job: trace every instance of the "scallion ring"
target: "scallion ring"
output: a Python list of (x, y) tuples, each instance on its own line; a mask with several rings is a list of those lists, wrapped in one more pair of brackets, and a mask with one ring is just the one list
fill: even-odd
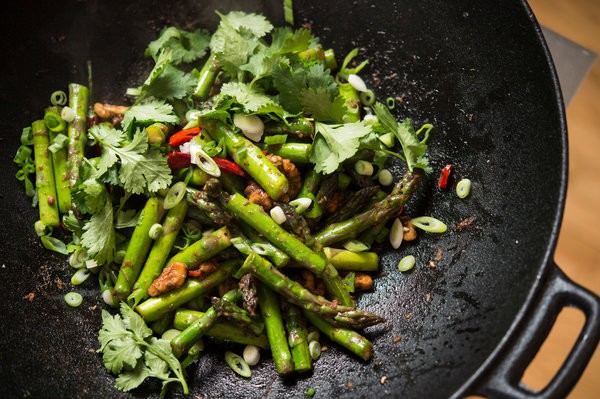
[(66, 123), (64, 119), (55, 111), (51, 110), (46, 112), (43, 119), (46, 126), (50, 131), (56, 133), (64, 131), (66, 127)]
[(386, 100), (386, 104), (388, 108), (389, 109), (391, 110), (395, 108), (395, 99), (391, 97), (388, 97)]
[(75, 250), (69, 257), (69, 262), (70, 266), (76, 269), (80, 269), (84, 267), (84, 261), (87, 254), (85, 250), (80, 248), (80, 249)]
[(310, 341), (309, 344), (309, 352), (313, 360), (317, 360), (320, 357), (321, 353), (321, 344), (317, 341)]
[(370, 247), (366, 244), (360, 241), (356, 240), (347, 240), (343, 245), (346, 250), (353, 252), (362, 252), (368, 250)]
[(241, 376), (246, 378), (251, 376), (251, 371), (249, 366), (245, 360), (240, 356), (228, 350), (225, 354), (225, 360), (226, 362), (232, 370)]
[(184, 199), (186, 192), (186, 184), (181, 181), (176, 183), (168, 190), (164, 200), (164, 209), (170, 209), (176, 206), (180, 201)]
[(50, 99), (51, 104), (55, 106), (62, 106), (66, 104), (67, 102), (67, 94), (63, 91), (59, 91), (52, 92)]
[(318, 341), (320, 337), (320, 334), (318, 330), (313, 330), (309, 332), (307, 336), (307, 341), (309, 342), (314, 341)]
[(366, 106), (370, 106), (374, 104), (376, 99), (374, 92), (371, 90), (366, 90), (368, 91), (361, 92), (359, 96), (362, 104)]
[(398, 269), (403, 272), (410, 270), (414, 267), (416, 263), (416, 258), (412, 255), (407, 255), (400, 260), (398, 264)]
[(365, 160), (359, 160), (355, 163), (354, 167), (355, 171), (360, 175), (366, 176), (370, 176), (373, 174), (374, 170), (373, 165), (369, 162)]
[(381, 169), (378, 174), (378, 180), (381, 185), (386, 186), (390, 186), (393, 182), (393, 176), (391, 172), (387, 169)]
[(456, 193), (458, 197), (462, 199), (467, 197), (470, 193), (471, 189), (471, 181), (466, 178), (462, 178), (457, 184), (456, 189)]
[(355, 74), (349, 74), (347, 79), (349, 84), (356, 90), (362, 93), (362, 92), (366, 92), (369, 90), (368, 89), (365, 83), (361, 77)]
[(65, 122), (69, 123), (75, 120), (76, 116), (76, 112), (71, 108), (69, 107), (63, 107), (62, 111), (61, 112), (61, 117)]
[(273, 220), (278, 224), (283, 224), (287, 219), (287, 218), (284, 212), (281, 207), (277, 206), (274, 206), (270, 211), (270, 215)]
[(74, 285), (80, 285), (88, 279), (91, 274), (89, 270), (85, 268), (81, 268), (71, 276), (71, 283)]
[(306, 210), (310, 207), (312, 203), (312, 199), (307, 197), (301, 197), (296, 199), (289, 202), (290, 205), (294, 207), (299, 214), (303, 213)]
[(154, 223), (151, 227), (148, 234), (151, 239), (156, 240), (162, 234), (163, 230), (163, 226), (159, 223)]
[(79, 293), (75, 292), (68, 292), (64, 297), (65, 302), (70, 306), (73, 307), (77, 307), (81, 305), (83, 301), (83, 297)]
[(102, 298), (105, 303), (110, 306), (114, 306), (115, 304), (114, 295), (113, 297), (112, 291), (107, 289), (102, 292)]
[(428, 216), (422, 216), (415, 218), (411, 219), (412, 224), (416, 227), (420, 229), (428, 232), (437, 233), (443, 233), (447, 230), (447, 226), (441, 221), (432, 217)]
[(201, 170), (214, 177), (221, 177), (221, 171), (219, 167), (215, 161), (203, 150), (201, 143), (196, 139), (200, 136), (196, 136), (190, 143), (189, 150), (191, 159), (191, 163), (197, 165)]
[(404, 231), (403, 230), (403, 224), (399, 218), (395, 218), (392, 224), (389, 235), (389, 239), (391, 246), (395, 249), (399, 248), (403, 240)]

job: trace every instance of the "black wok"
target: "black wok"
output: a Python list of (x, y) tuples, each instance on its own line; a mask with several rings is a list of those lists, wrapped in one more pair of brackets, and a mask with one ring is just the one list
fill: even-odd
[[(317, 397), (456, 397), (477, 393), (498, 397), (564, 397), (578, 379), (599, 339), (599, 298), (568, 280), (552, 261), (564, 203), (567, 171), (567, 147), (564, 111), (556, 75), (537, 23), (523, 1), (350, 1), (349, 2), (295, 1), (297, 24), (310, 23), (326, 45), (334, 48), (339, 59), (356, 45), (370, 62), (365, 78), (379, 96), (400, 96), (396, 115), (436, 125), (429, 150), (435, 171), (447, 163), (455, 164), (456, 177), (469, 177), (473, 182), (472, 194), (465, 201), (435, 188), (436, 173), (427, 180), (410, 206), (413, 213), (433, 215), (449, 223), (449, 233), (422, 237), (416, 244), (382, 253), (382, 275), (376, 279), (374, 292), (360, 295), (359, 306), (387, 317), (388, 323), (366, 330), (376, 349), (373, 360), (364, 363), (332, 345), (319, 360), (312, 375), (290, 381), (277, 377), (271, 362), (263, 361), (248, 381), (236, 377), (221, 359), (222, 348), (211, 349), (191, 371), (192, 397), (302, 397), (307, 387), (316, 387)], [(39, 116), (51, 93), (73, 81), (87, 84), (86, 61), (92, 60), (95, 100), (120, 102), (126, 87), (137, 86), (150, 66), (141, 58), (145, 46), (165, 24), (214, 29), (218, 21), (213, 9), (261, 11), (278, 24), (283, 23), (282, 1), (107, 1), (82, 0), (44, 2), (22, 1), (3, 7), (1, 49), (2, 164), (0, 274), (2, 280), (0, 292), (0, 397), (101, 398), (130, 396), (117, 391), (97, 352), (101, 302), (92, 283), (77, 289), (86, 299), (80, 309), (66, 307), (62, 297), (70, 288), (71, 271), (65, 261), (40, 247), (32, 226), (38, 216), (14, 176), (16, 170), (11, 161), (21, 129)], [(586, 325), (566, 362), (547, 389), (536, 394), (519, 385), (521, 376), (564, 306), (576, 306), (586, 314)], [(395, 267), (398, 258), (411, 252), (419, 264), (412, 273), (400, 274)], [(156, 396), (161, 387), (151, 383), (132, 393), (133, 397)], [(470, 216), (475, 218), (472, 226), (459, 233), (456, 224)], [(427, 266), (441, 248), (441, 257), (432, 268)]]

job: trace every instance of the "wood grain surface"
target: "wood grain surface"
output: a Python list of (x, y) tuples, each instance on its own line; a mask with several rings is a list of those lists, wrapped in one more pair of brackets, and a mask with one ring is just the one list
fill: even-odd
[[(564, 217), (554, 260), (571, 279), (600, 296), (600, 61), (596, 61), (567, 109), (568, 138), (569, 142), (569, 179)], [(600, 0), (530, 0), (529, 3), (539, 23), (600, 55)], [(579, 311), (563, 311), (545, 344), (523, 378), (525, 384), (536, 389), (543, 388), (560, 366), (579, 332), (584, 318)], [(600, 398), (600, 350), (597, 350), (579, 382), (567, 398), (571, 399), (585, 399)]]

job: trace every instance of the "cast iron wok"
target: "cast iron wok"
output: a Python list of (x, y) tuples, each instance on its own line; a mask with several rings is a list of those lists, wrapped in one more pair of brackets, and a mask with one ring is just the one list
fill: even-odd
[[(429, 150), (434, 171), (449, 163), (455, 164), (455, 178), (468, 177), (474, 182), (471, 196), (464, 200), (435, 188), (436, 173), (426, 180), (409, 208), (411, 213), (433, 215), (448, 223), (450, 232), (442, 235), (426, 235), (397, 251), (382, 251), (382, 275), (375, 279), (375, 291), (359, 296), (358, 305), (386, 317), (388, 323), (367, 329), (365, 333), (374, 343), (374, 359), (364, 363), (331, 344), (309, 376), (290, 380), (278, 378), (270, 361), (262, 361), (249, 381), (236, 377), (222, 360), (222, 347), (212, 348), (190, 372), (191, 397), (302, 397), (307, 387), (316, 387), (317, 397), (457, 397), (476, 392), (497, 397), (564, 397), (578, 379), (599, 339), (598, 298), (568, 280), (554, 264), (552, 257), (562, 214), (566, 183), (567, 148), (564, 112), (556, 76), (538, 26), (527, 5), (521, 1), (370, 1), (346, 2), (296, 1), (296, 24), (309, 23), (326, 46), (334, 48), (339, 59), (355, 46), (370, 63), (364, 78), (378, 95), (397, 97), (396, 116), (435, 124)], [(86, 62), (92, 60), (94, 81), (94, 100), (120, 102), (127, 87), (137, 86), (150, 66), (141, 58), (145, 46), (165, 24), (213, 29), (218, 21), (214, 8), (224, 12), (235, 9), (262, 12), (279, 25), (283, 22), (281, 1), (80, 1), (20, 2), (3, 10), (1, 95), (2, 123), (2, 172), (0, 271), (2, 280), (0, 292), (0, 393), (1, 397), (70, 398), (130, 397), (113, 388), (114, 378), (103, 368), (100, 355), (96, 353), (101, 304), (93, 283), (76, 289), (86, 297), (83, 305), (75, 310), (64, 305), (63, 295), (70, 290), (71, 271), (63, 259), (41, 248), (32, 227), (38, 216), (13, 176), (16, 170), (11, 161), (21, 129), (39, 116), (51, 93), (73, 81), (87, 83)], [(520, 376), (545, 337), (561, 307), (574, 305), (586, 314), (586, 324), (566, 363), (544, 392), (532, 392), (519, 384)], [(395, 267), (399, 258), (410, 253), (417, 257), (417, 266), (412, 273), (400, 274)], [(151, 382), (130, 394), (134, 397), (158, 396), (160, 386)], [(470, 227), (459, 232), (457, 224), (471, 216), (475, 218)], [(171, 395), (181, 396), (176, 387)]]

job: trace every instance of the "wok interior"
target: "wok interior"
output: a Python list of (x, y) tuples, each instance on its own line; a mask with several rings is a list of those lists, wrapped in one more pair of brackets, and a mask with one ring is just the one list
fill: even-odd
[[(296, 25), (308, 23), (325, 46), (334, 48), (339, 62), (355, 46), (370, 63), (362, 77), (381, 100), (397, 96), (396, 116), (435, 125), (429, 146), (434, 173), (428, 177), (406, 211), (412, 215), (432, 215), (448, 223), (449, 231), (442, 235), (424, 235), (416, 242), (382, 253), (381, 275), (375, 279), (375, 291), (359, 295), (358, 306), (384, 316), (389, 322), (365, 331), (374, 344), (375, 357), (367, 364), (331, 344), (309, 376), (290, 380), (277, 377), (271, 362), (263, 360), (248, 381), (235, 377), (222, 358), (222, 347), (209, 350), (189, 376), (192, 393), (218, 397), (300, 397), (312, 385), (322, 397), (355, 397), (390, 394), (407, 397), (447, 397), (457, 390), (496, 347), (520, 310), (553, 249), (564, 187), (564, 134), (554, 80), (534, 24), (522, 2), (458, 2), (404, 0), (392, 2), (294, 2)], [(21, 129), (39, 116), (50, 94), (73, 80), (86, 83), (86, 61), (92, 60), (94, 81), (94, 100), (120, 102), (127, 87), (137, 86), (150, 66), (142, 57), (145, 46), (163, 25), (214, 29), (219, 21), (213, 9), (262, 12), (277, 25), (284, 24), (281, 1), (180, 1), (176, 2), (144, 1), (61, 1), (42, 4), (21, 4), (3, 24), (7, 34), (3, 44), (18, 63), (5, 64), (1, 95), (9, 128), (5, 128), (2, 155), (5, 166), (11, 162)], [(63, 258), (41, 249), (32, 228), (37, 216), (13, 172), (2, 174), (3, 187), (7, 187), (1, 211), (3, 221), (1, 257), (7, 266), (0, 301), (5, 321), (0, 329), (3, 338), (0, 355), (2, 392), (35, 396), (51, 393), (72, 397), (115, 397), (114, 378), (106, 372), (96, 352), (101, 302), (93, 285), (83, 289), (84, 305), (76, 310), (65, 307), (62, 297), (69, 288), (70, 271)], [(442, 192), (436, 188), (437, 171), (448, 162), (455, 166), (454, 178), (467, 177), (473, 181), (472, 195), (463, 201), (451, 191)], [(411, 273), (399, 273), (395, 264), (407, 253), (417, 256), (417, 265)], [(133, 396), (158, 396), (161, 387), (150, 384)], [(471, 227), (459, 233), (457, 224), (471, 215), (475, 218)], [(33, 291), (36, 298), (30, 302), (20, 298)]]

